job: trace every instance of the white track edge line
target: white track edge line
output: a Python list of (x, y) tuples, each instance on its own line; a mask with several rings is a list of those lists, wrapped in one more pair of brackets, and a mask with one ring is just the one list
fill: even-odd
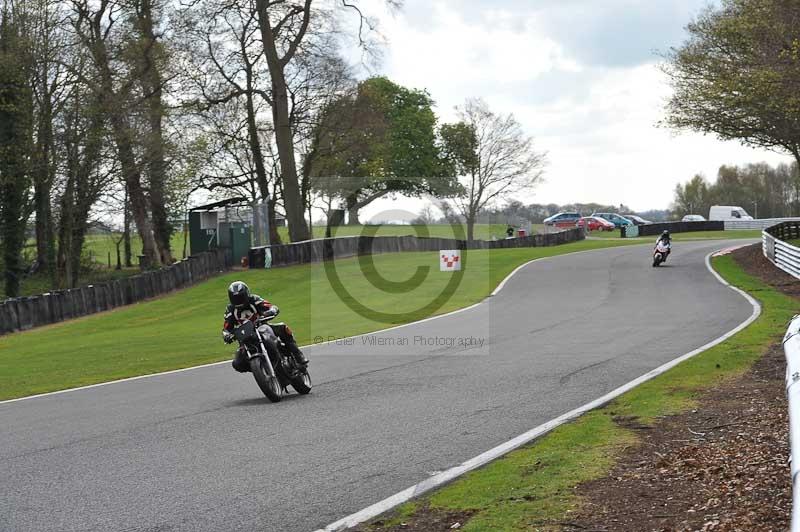
[[(303, 348), (322, 346), (334, 342), (340, 342), (344, 340), (382, 333), (450, 316), (469, 310), (486, 302), (490, 298), (500, 292), (510, 278), (523, 268), (534, 262), (572, 255), (622, 247), (627, 246), (611, 246), (606, 248), (598, 248), (536, 258), (522, 264), (509, 273), (487, 297), (480, 301), (466, 307), (438, 315), (411, 322), (369, 332), (301, 346)], [(102, 382), (88, 385), (49, 392), (0, 401), (0, 405), (88, 389), (166, 375), (178, 373), (225, 364), (231, 360), (215, 362), (160, 372)]]
[(372, 505), (332, 523), (314, 532), (333, 532), (350, 528), (382, 514), (389, 510), (426, 492), (443, 485), (462, 475), (483, 465), (543, 435), (557, 427), (607, 403), (626, 392), (647, 381), (665, 372), (679, 364), (721, 343), (747, 327), (761, 315), (761, 305), (751, 296), (728, 282), (711, 267), (710, 258), (716, 251), (705, 256), (705, 263), (707, 268), (719, 282), (743, 296), (751, 305), (753, 309), (751, 316), (732, 330), (694, 350), (668, 362), (598, 398), (534, 428), (459, 465), (444, 471)]

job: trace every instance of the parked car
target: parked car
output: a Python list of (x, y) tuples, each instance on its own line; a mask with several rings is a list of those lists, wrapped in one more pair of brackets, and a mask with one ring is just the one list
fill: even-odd
[(623, 215), (623, 217), (631, 221), (636, 225), (644, 225), (651, 224), (652, 222), (648, 220), (646, 220), (636, 215), (632, 214), (625, 214), (627, 215)]
[(593, 213), (592, 216), (602, 218), (614, 224), (616, 228), (627, 226), (634, 225), (633, 222), (616, 213)]
[(718, 221), (747, 220), (753, 220), (753, 217), (748, 214), (742, 207), (736, 206), (723, 206), (715, 205), (710, 207), (709, 216), (709, 220)]
[(581, 217), (580, 213), (574, 212), (561, 212), (545, 219), (543, 224), (558, 227), (570, 228), (574, 227), (576, 223)]
[(580, 218), (576, 223), (576, 227), (583, 228), (588, 224), (589, 231), (594, 231), (598, 230), (603, 231), (613, 231), (615, 228), (614, 224), (602, 218), (590, 216)]
[(683, 222), (699, 222), (706, 221), (706, 219), (701, 215), (691, 214), (689, 214), (684, 216), (681, 220)]

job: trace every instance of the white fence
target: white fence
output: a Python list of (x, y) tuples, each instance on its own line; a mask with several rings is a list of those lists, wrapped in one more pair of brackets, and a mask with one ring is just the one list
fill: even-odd
[(762, 247), (764, 256), (770, 260), (775, 265), (789, 274), (800, 279), (800, 248), (799, 248), (783, 240), (790, 238), (794, 239), (800, 237), (800, 221), (791, 221), (777, 224), (762, 231)]
[(798, 452), (800, 445), (800, 316), (795, 316), (788, 328), (783, 343), (787, 366), (786, 373), (786, 390), (789, 408), (790, 462), (790, 467), (792, 483), (793, 501), (791, 527), (791, 532), (800, 532), (800, 476), (800, 456)]
[(743, 220), (733, 220), (724, 222), (724, 230), (763, 230), (767, 228), (778, 224), (782, 222), (791, 221), (800, 221), (800, 218), (773, 218), (769, 219)]
[[(792, 505), (791, 532), (800, 532), (800, 363), (800, 316), (794, 316), (784, 337), (783, 343), (787, 366), (785, 383), (789, 409), (789, 426), (792, 488)], [(778, 267), (800, 280), (800, 248), (790, 244), (786, 241), (800, 239), (800, 220), (785, 220), (762, 230), (762, 245), (764, 255)]]

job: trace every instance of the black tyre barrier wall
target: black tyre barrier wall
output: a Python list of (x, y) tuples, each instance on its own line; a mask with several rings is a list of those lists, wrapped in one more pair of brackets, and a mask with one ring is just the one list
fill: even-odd
[(782, 222), (767, 228), (763, 231), (777, 239), (786, 242), (792, 240), (800, 239), (800, 221), (785, 221), (787, 222)]
[(441, 238), (424, 238), (413, 236), (378, 236), (374, 237), (358, 236), (318, 239), (288, 244), (251, 248), (248, 255), (249, 268), (264, 268), (266, 249), (271, 249), (272, 267), (284, 266), (317, 262), (360, 255), (399, 252), (437, 251), (444, 249), (488, 249), (522, 247), (542, 247), (563, 244), (585, 239), (584, 230), (575, 228), (556, 233), (540, 234), (524, 237), (492, 241), (478, 240), (471, 241)]
[(55, 323), (127, 305), (163, 294), (197, 283), (231, 267), (230, 253), (226, 250), (216, 250), (195, 255), (164, 268), (108, 282), (72, 289), (53, 291), (42, 295), (9, 299), (0, 302), (0, 335)]
[[(700, 231), (720, 231), (724, 230), (724, 221), (697, 221), (695, 222), (670, 222), (647, 224), (638, 226), (639, 236), (651, 236), (660, 235), (664, 230), (668, 230), (673, 233)], [(624, 233), (621, 234), (624, 238)]]

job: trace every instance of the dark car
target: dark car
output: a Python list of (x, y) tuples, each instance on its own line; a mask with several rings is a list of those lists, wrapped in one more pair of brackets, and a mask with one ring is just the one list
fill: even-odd
[(652, 222), (644, 219), (636, 215), (632, 214), (626, 214), (622, 217), (626, 218), (634, 223), (634, 225), (644, 225), (651, 224)]
[(549, 217), (544, 220), (544, 224), (546, 225), (558, 227), (575, 227), (576, 224), (581, 217), (580, 213), (574, 212), (561, 212)]

